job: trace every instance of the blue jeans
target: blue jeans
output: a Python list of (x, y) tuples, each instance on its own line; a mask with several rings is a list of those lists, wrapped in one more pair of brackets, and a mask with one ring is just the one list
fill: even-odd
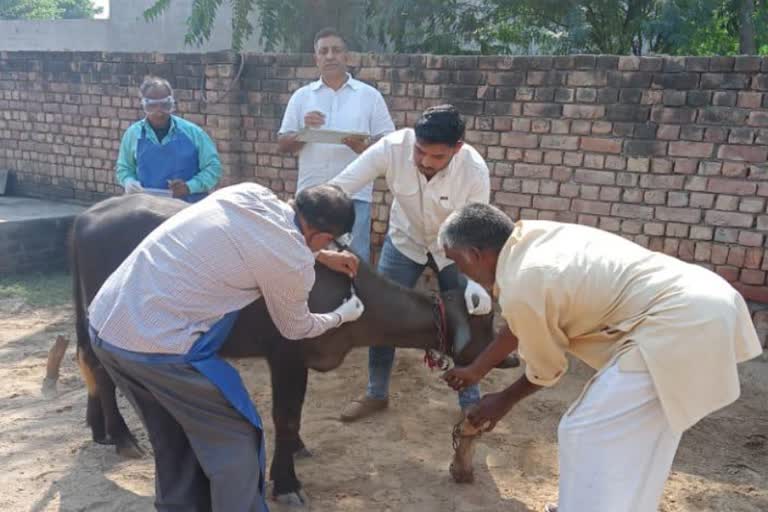
[(367, 263), (370, 263), (371, 203), (366, 201), (354, 199), (353, 201), (355, 213), (355, 220), (351, 234), (351, 239), (350, 248), (359, 258)]
[[(378, 268), (379, 273), (408, 288), (413, 288), (427, 265), (414, 262), (396, 249), (388, 236), (384, 243), (379, 261)], [(394, 363), (395, 347), (369, 347), (369, 379), (366, 396), (377, 399), (387, 399), (391, 372)], [(438, 283), (441, 290), (451, 290), (463, 285), (465, 278), (458, 271), (455, 264), (451, 264), (438, 273)], [(474, 385), (459, 392), (459, 406), (464, 409), (480, 401), (480, 393), (478, 385)]]

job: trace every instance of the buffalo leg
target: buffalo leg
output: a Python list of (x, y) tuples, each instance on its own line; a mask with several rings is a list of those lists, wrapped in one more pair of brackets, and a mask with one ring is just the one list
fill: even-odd
[(278, 497), (295, 493), (295, 497), (303, 502), (303, 497), (300, 492), (301, 484), (295, 473), (294, 454), (305, 448), (299, 434), (301, 418), (301, 412), (306, 391), (308, 372), (299, 354), (292, 350), (278, 350), (269, 359), (271, 373), (273, 396), (273, 418), (275, 430), (275, 450), (269, 476), (274, 482), (273, 494)]
[(449, 468), (450, 473), (456, 483), (470, 483), (474, 482), (473, 460), (475, 449), (475, 444), (483, 432), (473, 426), (465, 419), (455, 426), (453, 432), (454, 456)]
[(94, 354), (88, 353), (80, 347), (78, 347), (77, 354), (77, 360), (80, 371), (86, 385), (88, 394), (86, 416), (86, 421), (92, 432), (93, 441), (100, 444), (113, 444), (113, 441), (107, 437), (105, 425), (105, 421), (100, 396), (100, 391), (97, 386), (96, 372), (94, 368), (99, 364)]
[(137, 441), (127, 426), (123, 417), (118, 407), (116, 397), (116, 388), (112, 379), (103, 366), (99, 366), (95, 373), (104, 420), (107, 436), (116, 447), (116, 451), (119, 456), (126, 458), (139, 458), (143, 456), (144, 452), (139, 446)]

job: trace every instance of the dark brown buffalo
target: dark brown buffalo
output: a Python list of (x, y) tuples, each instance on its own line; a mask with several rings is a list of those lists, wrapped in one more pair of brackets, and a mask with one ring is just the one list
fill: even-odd
[[(433, 296), (404, 288), (377, 274), (368, 265), (361, 265), (353, 286), (367, 308), (359, 320), (307, 341), (292, 341), (282, 338), (271, 320), (263, 300), (255, 301), (242, 310), (221, 354), (233, 358), (266, 357), (271, 373), (275, 435), (275, 449), (270, 471), (274, 494), (289, 501), (300, 501), (300, 483), (294, 471), (294, 453), (306, 451), (299, 434), (302, 406), (306, 391), (308, 368), (324, 372), (338, 367), (352, 347), (383, 345), (421, 349), (438, 348)], [(116, 445), (118, 454), (135, 458), (142, 453), (117, 407), (114, 384), (91, 350), (88, 333), (87, 307), (103, 283), (145, 236), (165, 220), (186, 206), (182, 201), (145, 195), (131, 195), (108, 199), (95, 205), (80, 215), (74, 222), (71, 239), (78, 356), (78, 362), (88, 387), (87, 422), (97, 443)], [(446, 313), (449, 342), (452, 346), (454, 359), (459, 365), (471, 361), (492, 339), (492, 315), (471, 318), (467, 313), (461, 291), (442, 293)], [(315, 312), (330, 312), (350, 294), (350, 278), (317, 265), (315, 285), (310, 295), (310, 309)]]

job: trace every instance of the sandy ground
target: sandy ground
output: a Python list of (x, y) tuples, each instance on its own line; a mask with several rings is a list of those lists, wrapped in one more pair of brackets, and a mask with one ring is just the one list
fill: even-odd
[[(457, 412), (455, 395), (421, 364), (421, 353), (401, 351), (393, 380), (392, 408), (386, 413), (354, 425), (341, 424), (336, 418), (343, 403), (363, 389), (365, 378), (365, 351), (354, 352), (337, 371), (326, 374), (312, 373), (302, 429), (303, 436), (315, 457), (298, 463), (297, 470), (310, 498), (310, 511), (540, 511), (543, 503), (556, 500), (557, 484), (556, 428), (558, 419), (590, 374), (579, 365), (554, 389), (542, 392), (519, 405), (494, 431), (483, 438), (476, 453), (476, 484), (459, 486), (452, 483), (447, 470), (451, 455), (450, 429)], [(75, 365), (73, 345), (64, 360), (58, 397), (45, 400), (40, 391), (47, 353), (57, 333), (73, 335), (71, 312), (65, 307), (35, 309), (7, 299), (0, 307), (0, 511), (144, 511), (152, 509), (153, 467), (151, 459), (119, 461), (112, 448), (93, 444), (84, 422), (86, 394)], [(663, 500), (662, 511), (768, 511), (768, 361), (764, 358), (742, 365), (743, 397), (735, 404), (705, 420), (684, 436)], [(261, 360), (238, 363), (267, 426), (271, 453), (270, 389), (267, 368)], [(485, 390), (497, 388), (517, 377), (519, 370), (496, 372), (484, 383)], [(123, 411), (144, 446), (148, 446), (146, 436), (129, 407), (123, 401)]]

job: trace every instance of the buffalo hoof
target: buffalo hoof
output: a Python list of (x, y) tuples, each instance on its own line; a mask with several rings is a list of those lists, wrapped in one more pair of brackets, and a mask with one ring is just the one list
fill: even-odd
[(139, 459), (144, 457), (145, 453), (138, 444), (136, 440), (131, 438), (116, 444), (116, 452), (121, 458), (130, 459)]
[(312, 458), (314, 454), (305, 447), (302, 447), (294, 453), (294, 458), (297, 459), (305, 459)]
[(274, 499), (278, 504), (283, 505), (290, 507), (308, 507), (309, 503), (308, 498), (306, 494), (303, 490), (298, 490), (298, 491), (274, 496)]
[(451, 463), (449, 470), (454, 482), (461, 484), (462, 483), (474, 483), (474, 473), (473, 468), (469, 468), (461, 467), (457, 464)]
[(41, 389), (43, 397), (50, 399), (58, 395), (57, 384), (58, 381), (59, 380), (47, 377), (43, 381)]
[(98, 444), (105, 445), (114, 445), (116, 444), (115, 440), (111, 437), (106, 435), (104, 436), (98, 436), (94, 435), (93, 437), (93, 441)]

